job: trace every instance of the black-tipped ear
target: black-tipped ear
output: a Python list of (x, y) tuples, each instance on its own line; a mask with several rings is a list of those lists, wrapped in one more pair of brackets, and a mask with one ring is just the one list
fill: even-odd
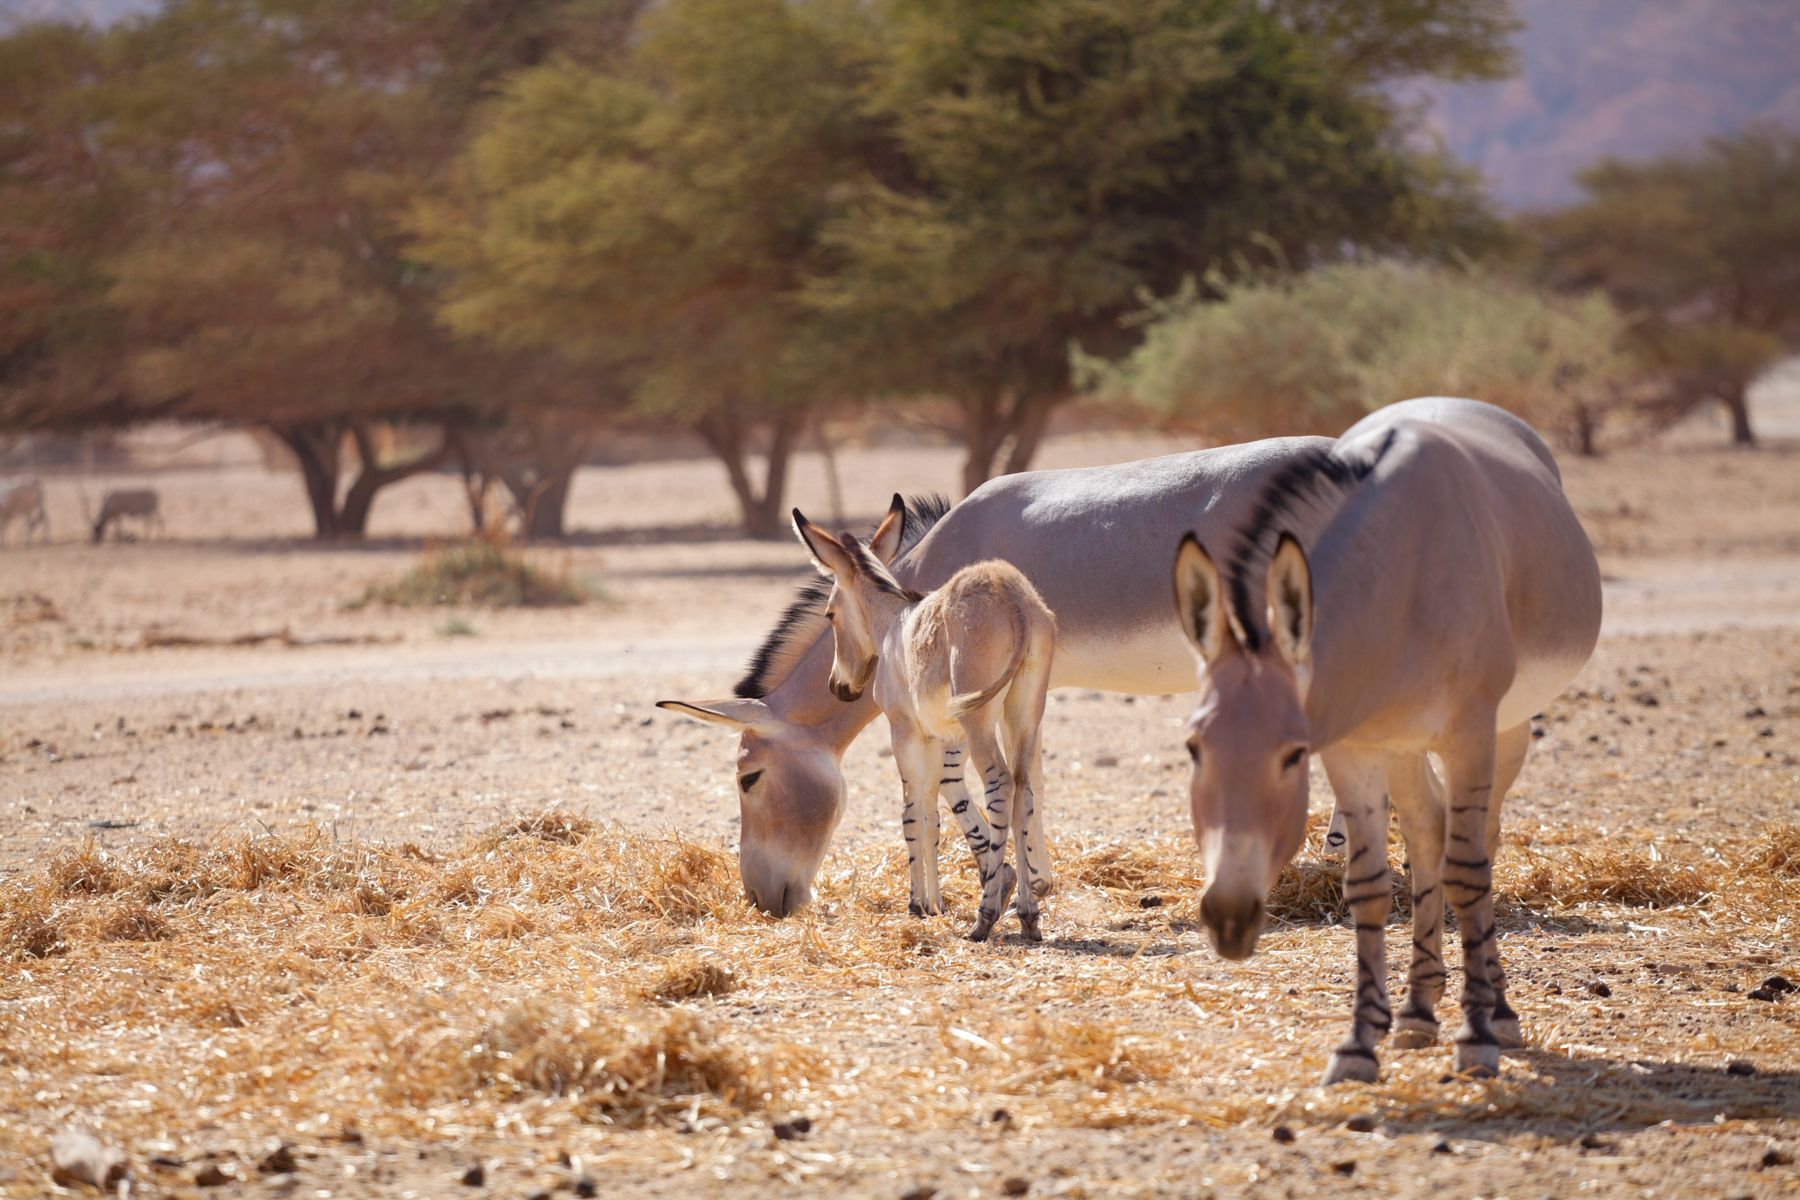
[(1266, 586), (1267, 622), (1277, 649), (1290, 664), (1302, 666), (1308, 658), (1314, 625), (1314, 608), (1310, 567), (1303, 549), (1292, 533), (1282, 532), (1269, 565)]
[(1185, 635), (1201, 658), (1209, 664), (1225, 654), (1231, 644), (1227, 609), (1228, 603), (1220, 574), (1211, 557), (1195, 535), (1190, 532), (1181, 541), (1175, 562), (1173, 579), (1177, 617)]
[(794, 530), (801, 543), (805, 546), (819, 570), (824, 574), (841, 577), (851, 569), (851, 564), (841, 545), (828, 533), (808, 520), (796, 506), (791, 513)]
[(888, 512), (869, 539), (868, 548), (878, 561), (885, 565), (890, 563), (897, 557), (904, 538), (906, 518), (906, 506), (902, 496), (897, 493), (893, 495)]
[(763, 724), (773, 719), (772, 711), (763, 700), (751, 698), (729, 698), (694, 702), (671, 700), (656, 701), (656, 707), (688, 716), (711, 723), (724, 725), (742, 730)]

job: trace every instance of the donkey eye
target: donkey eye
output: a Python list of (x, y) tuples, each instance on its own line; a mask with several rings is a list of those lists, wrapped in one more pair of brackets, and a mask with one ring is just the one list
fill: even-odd
[(1299, 746), (1291, 750), (1283, 757), (1281, 766), (1284, 772), (1291, 770), (1303, 762), (1308, 752), (1307, 746)]
[(744, 774), (739, 781), (741, 790), (746, 792), (750, 790), (761, 777), (763, 773), (761, 769)]

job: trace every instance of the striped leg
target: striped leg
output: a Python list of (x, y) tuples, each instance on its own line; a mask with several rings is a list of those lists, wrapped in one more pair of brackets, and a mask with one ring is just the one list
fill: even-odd
[(1378, 1076), (1377, 1046), (1393, 1022), (1386, 981), (1385, 924), (1393, 903), (1387, 856), (1386, 773), (1379, 757), (1334, 749), (1322, 756), (1347, 831), (1344, 895), (1356, 926), (1357, 980), (1351, 1034), (1332, 1052), (1323, 1081), (1327, 1085), (1342, 1081), (1374, 1082)]
[[(1003, 857), (1010, 829), (1013, 803), (1013, 777), (1006, 765), (994, 734), (993, 713), (991, 708), (963, 719), (970, 758), (983, 782), (985, 814), (992, 841)], [(977, 922), (969, 937), (974, 941), (985, 941), (1005, 909), (1009, 894), (1016, 881), (1016, 873), (1002, 866), (985, 883)]]
[(1425, 754), (1397, 756), (1389, 761), (1387, 775), (1388, 787), (1411, 865), (1412, 945), (1406, 1002), (1397, 1016), (1393, 1045), (1402, 1049), (1424, 1048), (1436, 1040), (1440, 1026), (1434, 1010), (1444, 991), (1447, 975), (1442, 953), (1443, 910), (1442, 869), (1445, 816), (1440, 787)]
[(1484, 1075), (1498, 1073), (1499, 1045), (1492, 1024), (1500, 975), (1495, 934), (1491, 860), (1487, 848), (1487, 825), (1495, 779), (1496, 742), (1491, 716), (1483, 723), (1470, 722), (1468, 732), (1443, 749), (1447, 778), (1447, 838), (1445, 847), (1443, 883), (1446, 899), (1455, 907), (1463, 952), (1464, 982), (1461, 1001), (1465, 1021), (1456, 1038), (1454, 1069)]
[[(1485, 843), (1491, 861), (1499, 849), (1501, 809), (1506, 795), (1516, 780), (1531, 744), (1529, 721), (1508, 730), (1501, 731), (1496, 740), (1496, 761), (1493, 791), (1490, 795)], [(1518, 1014), (1507, 1002), (1505, 978), (1496, 947), (1491, 981), (1495, 990), (1495, 1005), (1491, 1024), (1501, 1048), (1517, 1048), (1524, 1045)]]
[(1042, 838), (1041, 820), (1037, 816), (1035, 785), (1042, 760), (1040, 738), (1046, 697), (1045, 688), (1048, 662), (1028, 660), (1028, 667), (1017, 675), (1005, 699), (1005, 726), (1013, 770), (1012, 815), (1019, 881), (1016, 904), (1023, 936), (1029, 942), (1042, 942), (1037, 881), (1047, 876), (1044, 867), (1047, 856)]
[[(909, 914), (920, 917), (942, 913), (942, 903), (937, 891), (937, 823), (935, 809), (940, 762), (938, 746), (908, 720), (890, 719), (894, 756), (901, 778), (904, 799), (902, 831), (907, 847), (909, 863)], [(927, 817), (927, 806), (933, 810)]]
[(964, 781), (965, 748), (959, 745), (946, 745), (943, 751), (943, 769), (940, 778), (940, 791), (950, 803), (952, 813), (956, 818), (975, 861), (979, 878), (984, 890), (994, 870), (1004, 866), (1004, 847), (995, 846), (983, 807), (975, 802)]

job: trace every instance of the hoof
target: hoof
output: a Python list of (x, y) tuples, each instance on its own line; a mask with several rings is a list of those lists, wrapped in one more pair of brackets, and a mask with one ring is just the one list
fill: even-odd
[(1520, 1049), (1525, 1045), (1519, 1020), (1516, 1016), (1508, 1018), (1495, 1018), (1491, 1020), (1490, 1026), (1501, 1049)]
[(941, 904), (935, 907), (919, 901), (911, 901), (908, 906), (908, 912), (910, 916), (922, 919), (934, 916), (942, 915), (943, 911)]
[(977, 923), (968, 935), (968, 940), (979, 943), (987, 941), (998, 918), (998, 913), (994, 913), (984, 908), (979, 912)]
[(1403, 1016), (1398, 1018), (1392, 1037), (1392, 1045), (1398, 1049), (1411, 1050), (1427, 1048), (1435, 1044), (1439, 1031), (1438, 1023)]
[(1041, 930), (1039, 914), (1026, 915), (1020, 913), (1020, 922), (1022, 937), (1027, 942), (1037, 944), (1043, 941)]
[(1457, 1073), (1482, 1078), (1497, 1076), (1499, 1072), (1500, 1048), (1496, 1042), (1468, 1042), (1459, 1040), (1454, 1049), (1453, 1068)]
[(1374, 1054), (1358, 1045), (1341, 1047), (1332, 1053), (1322, 1080), (1324, 1087), (1343, 1082), (1359, 1082), (1372, 1083), (1378, 1080), (1378, 1062)]

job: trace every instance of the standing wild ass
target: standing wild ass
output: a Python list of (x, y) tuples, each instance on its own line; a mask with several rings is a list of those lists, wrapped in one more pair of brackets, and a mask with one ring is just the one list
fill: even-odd
[[(1356, 926), (1358, 977), (1350, 1036), (1332, 1053), (1324, 1082), (1377, 1078), (1376, 1045), (1391, 1026), (1383, 932), (1391, 905), (1385, 797), (1391, 796), (1412, 866), (1414, 952), (1396, 1042), (1406, 1048), (1430, 1044), (1446, 976), (1440, 947), (1444, 895), (1456, 909), (1464, 960), (1463, 1015), (1453, 1058), (1457, 1071), (1497, 1072), (1501, 1038), (1518, 1045), (1517, 1016), (1508, 1005), (1495, 939), (1491, 860), (1498, 841), (1500, 805), (1529, 747), (1529, 718), (1570, 683), (1591, 654), (1600, 626), (1601, 588), (1594, 551), (1565, 497), (1552, 454), (1526, 424), (1499, 409), (1464, 399), (1420, 399), (1382, 409), (1355, 425), (1330, 449), (1308, 451), (1263, 485), (1251, 521), (1229, 536), (1189, 535), (1181, 542), (1174, 573), (1177, 617), (1204, 666), (1199, 701), (1188, 727), (1193, 818), (1208, 877), (1200, 912), (1218, 953), (1236, 961), (1254, 952), (1269, 888), (1302, 841), (1307, 805), (1307, 753), (1320, 753), (1348, 836), (1344, 889)], [(1223, 572), (1203, 547), (1206, 539), (1230, 548)], [(1441, 760), (1447, 794), (1441, 795), (1426, 754)]]
[[(940, 768), (946, 746), (962, 741), (985, 787), (985, 813), (963, 796), (953, 808), (977, 862), (983, 895), (971, 941), (986, 941), (1019, 878), (1048, 878), (1034, 789), (1041, 772), (1040, 732), (1054, 652), (1055, 620), (1024, 574), (1006, 562), (990, 560), (964, 567), (928, 596), (903, 588), (876, 554), (846, 532), (834, 538), (793, 510), (794, 529), (822, 571), (835, 579), (824, 610), (833, 633), (834, 656), (828, 684), (841, 701), (853, 701), (869, 690), (888, 721), (904, 796), (902, 828), (908, 845), (910, 890), (926, 899), (915, 915), (942, 913), (938, 874)], [(1025, 939), (1041, 942), (1037, 894), (1030, 886), (1019, 890), (1017, 910)], [(897, 494), (870, 547), (896, 547), (905, 517), (905, 503)], [(1009, 824), (1015, 834), (1017, 873), (1004, 863)]]
[[(1015, 474), (990, 481), (953, 508), (916, 504), (906, 515), (891, 573), (904, 586), (928, 592), (968, 564), (997, 557), (1019, 567), (1057, 617), (1057, 642), (1050, 684), (1153, 696), (1186, 691), (1197, 685), (1193, 660), (1168, 609), (1168, 548), (1187, 530), (1223, 537), (1247, 523), (1267, 482), (1294, 463), (1331, 445), (1325, 438), (1287, 438), (1100, 467)], [(834, 649), (823, 608), (829, 589), (819, 580), (800, 593), (758, 651), (732, 699), (663, 703), (666, 707), (738, 730), (737, 777), (741, 821), (740, 870), (749, 900), (770, 914), (783, 917), (809, 900), (812, 883), (842, 812), (845, 790), (840, 763), (845, 750), (878, 711), (871, 697), (840, 703), (827, 687)], [(952, 805), (967, 801), (960, 746), (945, 749), (943, 792)], [(909, 902), (923, 910), (927, 898), (915, 890)]]
[(92, 521), (92, 542), (98, 545), (104, 538), (107, 526), (115, 522), (122, 531), (124, 519), (128, 517), (139, 520), (146, 534), (152, 529), (162, 532), (164, 527), (160, 511), (159, 493), (153, 488), (110, 489), (104, 496), (99, 514)]
[(25, 523), (25, 540), (28, 545), (34, 533), (40, 533), (47, 539), (49, 532), (45, 512), (43, 486), (36, 476), (28, 476), (0, 483), (0, 544), (4, 543), (6, 532), (14, 519), (23, 519)]

